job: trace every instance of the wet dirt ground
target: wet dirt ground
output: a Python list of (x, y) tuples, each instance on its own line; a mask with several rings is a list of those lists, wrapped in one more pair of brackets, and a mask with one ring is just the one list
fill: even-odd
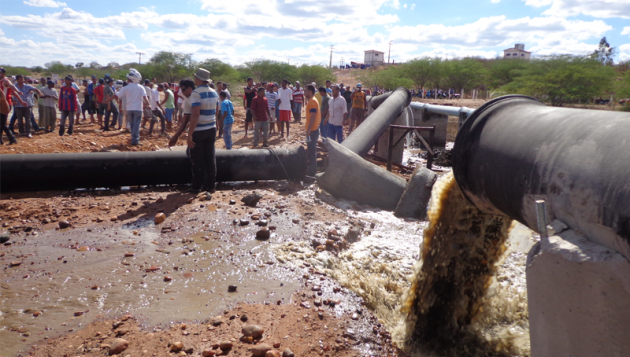
[[(137, 345), (131, 351), (151, 348), (143, 335), (159, 327), (168, 331), (173, 323), (187, 321), (189, 325), (205, 331), (205, 327), (197, 324), (226, 311), (229, 319), (239, 308), (261, 316), (258, 323), (274, 331), (273, 337), (279, 339), (293, 329), (296, 321), (310, 315), (299, 329), (317, 327), (319, 332), (300, 334), (299, 340), (281, 342), (300, 355), (316, 355), (336, 349), (346, 355), (387, 355), (389, 350), (393, 351), (388, 334), (361, 298), (306, 261), (293, 262), (279, 261), (273, 248), (326, 236), (328, 231), (337, 229), (341, 232), (355, 222), (342, 210), (329, 206), (315, 196), (316, 187), (290, 182), (221, 185), (211, 199), (180, 192), (187, 187), (169, 187), (123, 191), (53, 192), (3, 195), (0, 201), (3, 230), (10, 232), (10, 240), (0, 247), (0, 306), (0, 355), (44, 355), (103, 354), (99, 348), (64, 341), (84, 340), (96, 330), (101, 330), (103, 339), (109, 333), (97, 324), (129, 314), (138, 320)], [(324, 241), (320, 251), (335, 255), (346, 248), (343, 238), (334, 244)], [(224, 335), (191, 334), (190, 341), (200, 353), (203, 337), (213, 342)], [(264, 196), (255, 208), (246, 206), (239, 200), (254, 191)], [(256, 240), (258, 230), (268, 230), (270, 239)], [(158, 213), (164, 213), (167, 219), (157, 226), (153, 220)], [(238, 340), (234, 355), (247, 350)], [(29, 353), (25, 351), (33, 344), (39, 345)], [(236, 286), (236, 292), (228, 292), (231, 285)], [(87, 349), (76, 351), (80, 345)]]

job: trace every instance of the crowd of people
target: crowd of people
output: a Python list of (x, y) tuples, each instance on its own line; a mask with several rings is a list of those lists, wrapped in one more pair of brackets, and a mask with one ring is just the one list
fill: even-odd
[[(216, 179), (215, 140), (223, 137), (226, 149), (232, 149), (232, 128), (234, 121), (234, 106), (226, 83), (213, 83), (207, 70), (199, 68), (192, 79), (188, 78), (176, 83), (158, 83), (156, 79), (144, 80), (139, 72), (132, 68), (126, 76), (126, 82), (116, 81), (108, 75), (100, 79), (93, 75), (91, 81), (83, 80), (83, 90), (77, 85), (72, 75), (67, 75), (59, 88), (50, 78), (40, 78), (37, 87), (25, 82), (24, 76), (7, 77), (4, 68), (0, 68), (0, 120), (3, 130), (12, 145), (17, 142), (13, 124), (18, 123), (19, 134), (28, 139), (37, 131), (53, 132), (57, 131), (57, 107), (60, 113), (58, 135), (72, 135), (75, 125), (83, 123), (98, 124), (103, 131), (119, 130), (131, 133), (131, 145), (140, 145), (140, 129), (148, 126), (148, 135), (152, 136), (160, 120), (159, 135), (168, 136), (167, 131), (174, 130), (174, 124), (180, 125), (168, 141), (169, 147), (174, 146), (183, 133), (187, 132), (187, 152), (192, 162), (193, 178), (192, 192), (203, 190), (213, 193)], [(366, 95), (360, 83), (353, 88), (327, 80), (324, 86), (317, 88), (314, 82), (304, 88), (298, 80), (292, 86), (286, 78), (279, 83), (265, 82), (256, 83), (248, 77), (242, 100), (245, 111), (245, 139), (252, 130), (253, 147), (269, 147), (269, 135), (276, 135), (287, 140), (290, 136), (290, 123), (302, 124), (302, 111), (305, 111), (305, 140), (308, 156), (308, 175), (312, 177), (316, 172), (316, 144), (321, 136), (341, 143), (344, 139), (344, 125), (349, 125), (349, 133), (362, 123), (367, 111)], [(35, 102), (35, 95), (37, 100), (39, 120), (35, 120), (33, 109)], [(13, 114), (7, 125), (8, 117), (12, 109)], [(83, 103), (78, 99), (83, 95)]]

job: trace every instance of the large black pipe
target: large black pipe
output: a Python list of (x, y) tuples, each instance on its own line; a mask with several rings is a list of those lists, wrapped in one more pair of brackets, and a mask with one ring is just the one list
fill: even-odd
[(365, 156), (374, 145), (381, 135), (388, 129), (390, 124), (394, 121), (411, 102), (411, 94), (409, 90), (403, 87), (399, 87), (382, 102), (375, 111), (371, 113), (369, 117), (348, 136), (341, 144), (360, 156)]
[[(0, 155), (0, 192), (127, 186), (167, 184), (182, 184), (191, 182), (191, 162), (184, 151), (158, 151), (151, 152), (80, 153), (72, 154), (38, 154)], [(300, 146), (295, 148), (285, 149), (241, 150), (216, 150), (217, 172), (217, 181), (242, 181), (265, 180), (298, 179), (304, 177), (306, 169), (306, 153), (304, 148)]]
[(504, 96), (488, 102), (478, 109), (467, 119), (457, 135), (453, 152), (453, 169), (457, 184), (467, 198), (480, 209), (486, 212), (509, 216), (537, 231), (536, 200), (546, 200), (549, 222), (557, 219), (595, 242), (617, 251), (630, 259), (630, 166), (628, 160), (630, 149), (630, 114), (626, 113), (549, 107), (532, 98), (521, 96)]

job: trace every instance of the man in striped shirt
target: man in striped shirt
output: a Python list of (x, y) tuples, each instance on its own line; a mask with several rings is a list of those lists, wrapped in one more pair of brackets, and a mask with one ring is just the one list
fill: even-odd
[(295, 81), (295, 87), (293, 90), (293, 96), (292, 105), (294, 120), (297, 123), (301, 123), (301, 116), (302, 108), (304, 100), (304, 92), (300, 85), (300, 81)]
[(59, 130), (59, 135), (62, 136), (64, 135), (66, 119), (69, 119), (68, 135), (72, 135), (73, 131), (75, 113), (78, 109), (77, 102), (77, 92), (72, 86), (73, 77), (69, 75), (70, 76), (65, 77), (65, 86), (60, 87), (59, 102), (59, 107), (61, 114), (61, 120)]
[(209, 193), (215, 193), (216, 171), (215, 146), (216, 134), (216, 114), (219, 109), (219, 98), (217, 92), (209, 87), (210, 77), (210, 72), (200, 67), (196, 72), (194, 80), (197, 87), (190, 96), (190, 100), (192, 113), (190, 118), (189, 129), (189, 133), (187, 142), (192, 163), (192, 168), (193, 180), (191, 192), (196, 193), (201, 191), (202, 187)]

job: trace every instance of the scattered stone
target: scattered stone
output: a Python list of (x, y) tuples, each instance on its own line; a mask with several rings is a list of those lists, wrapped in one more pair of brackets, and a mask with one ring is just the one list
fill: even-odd
[(128, 252), (123, 255), (126, 257), (131, 257), (135, 256), (135, 253), (131, 252)]
[(295, 357), (294, 353), (288, 348), (284, 348), (286, 349), (283, 351), (282, 357)]
[(149, 272), (155, 272), (161, 269), (162, 268), (154, 265), (152, 265), (144, 271)]
[(281, 353), (275, 350), (270, 350), (265, 353), (265, 357), (281, 357)]
[(220, 342), (219, 346), (221, 350), (228, 350), (232, 349), (233, 345), (233, 343), (229, 341), (223, 341), (221, 342)]
[(322, 305), (322, 301), (321, 298), (318, 298), (314, 300), (314, 305), (319, 307), (320, 306)]
[(219, 316), (218, 316), (210, 319), (209, 323), (213, 326), (219, 326), (223, 323), (223, 319)]
[(154, 221), (156, 225), (161, 223), (165, 221), (166, 217), (167, 216), (163, 213), (161, 212), (157, 214), (156, 215)]
[(240, 320), (244, 322), (248, 321), (248, 319), (247, 315), (242, 315), (240, 318)]
[(298, 219), (292, 219), (292, 222), (295, 224), (297, 224), (301, 221)]
[(353, 313), (351, 317), (353, 321), (354, 320), (358, 320), (358, 315), (357, 313)]
[(243, 335), (254, 338), (254, 339), (258, 338), (264, 334), (264, 328), (258, 325), (256, 325), (251, 324), (243, 327), (242, 330)]
[(229, 201), (229, 204), (232, 205), (236, 204), (236, 201), (232, 199), (232, 200)]
[(118, 217), (117, 216), (113, 216), (110, 218), (110, 222), (111, 220), (113, 222), (118, 220)]
[(259, 240), (266, 240), (270, 238), (270, 231), (266, 229), (262, 229), (256, 232), (256, 239)]
[(253, 338), (250, 336), (242, 336), (240, 339), (241, 342), (249, 344), (253, 343)]
[(130, 343), (126, 340), (121, 338), (116, 338), (111, 344), (111, 346), (109, 352), (110, 355), (118, 354), (124, 351), (128, 348), (129, 344)]
[(250, 220), (242, 219), (239, 221), (241, 226), (249, 225), (250, 222), (248, 221)]
[(43, 312), (37, 310), (35, 311), (31, 314), (35, 317), (37, 317), (41, 315), (42, 313)]
[(164, 198), (163, 197), (159, 197), (156, 201), (156, 203), (162, 203), (164, 202)]
[(205, 357), (211, 357), (215, 355), (217, 353), (214, 350), (210, 349), (204, 349), (202, 352), (202, 356)]
[(279, 343), (281, 342), (275, 342), (273, 345), (274, 348), (279, 348), (281, 344)]
[(251, 207), (255, 207), (259, 201), (263, 198), (263, 196), (256, 192), (253, 193), (248, 195), (242, 198), (241, 201), (246, 205)]
[(170, 347), (170, 351), (173, 352), (177, 352), (181, 351), (184, 347), (184, 344), (181, 342), (174, 342)]
[(237, 286), (233, 285), (229, 285), (228, 288), (228, 292), (236, 292), (237, 290)]
[(345, 240), (350, 243), (354, 243), (360, 240), (361, 232), (361, 227), (354, 225), (348, 231), (345, 237)]
[(268, 225), (268, 220), (264, 219), (260, 219), (262, 220), (259, 220), (257, 224), (262, 227), (264, 227)]
[(307, 309), (311, 309), (309, 308), (311, 307), (308, 301), (304, 301), (300, 303), (300, 306)]
[(164, 279), (165, 282), (169, 282), (172, 281), (172, 277), (168, 276), (165, 276)]
[(60, 220), (58, 223), (58, 225), (60, 229), (64, 229), (70, 227), (70, 223), (66, 220)]
[(251, 348), (252, 355), (255, 357), (261, 357), (265, 355), (267, 351), (271, 350), (273, 348), (272, 347), (266, 344), (258, 344), (260, 345), (256, 345)]
[(22, 261), (12, 261), (10, 264), (11, 267), (15, 267), (21, 265), (22, 263)]
[(188, 347), (190, 348), (186, 348), (184, 352), (187, 354), (193, 354), (194, 350), (193, 347)]
[(9, 241), (10, 240), (10, 236), (8, 235), (0, 235), (0, 244), (3, 244)]
[(76, 311), (78, 312), (74, 312), (74, 316), (82, 316), (84, 313), (84, 311)]

